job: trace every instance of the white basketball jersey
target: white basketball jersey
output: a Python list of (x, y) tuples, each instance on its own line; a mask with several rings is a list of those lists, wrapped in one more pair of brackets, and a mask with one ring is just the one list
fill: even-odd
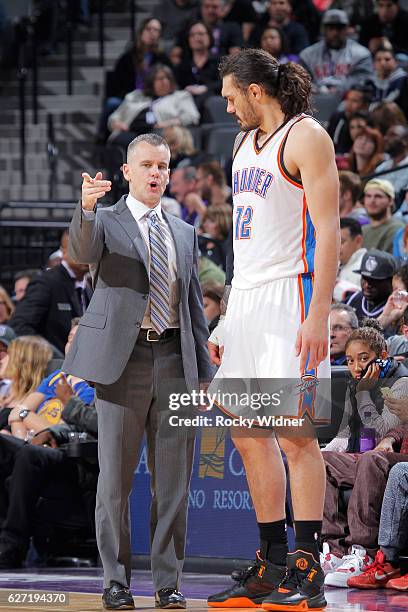
[[(308, 116), (303, 114), (293, 118), (266, 140), (260, 148), (257, 144), (257, 129), (247, 133), (236, 153), (232, 167), (234, 276), (231, 284), (238, 289), (247, 289), (260, 286), (274, 280), (313, 272), (313, 267), (315, 244), (315, 231), (311, 221), (303, 188), (301, 182), (288, 174), (283, 162), (283, 151), (287, 137), (292, 125)], [(299, 143), (299, 146), (307, 146), (307, 143)]]

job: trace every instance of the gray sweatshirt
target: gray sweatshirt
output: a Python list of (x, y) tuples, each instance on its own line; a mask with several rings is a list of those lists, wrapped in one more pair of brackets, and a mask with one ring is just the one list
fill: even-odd
[(300, 59), (302, 63), (310, 73), (316, 86), (320, 89), (324, 89), (324, 87), (332, 87), (338, 90), (340, 93), (349, 89), (352, 84), (360, 83), (372, 75), (373, 69), (371, 55), (368, 49), (351, 39), (347, 39), (345, 46), (340, 49), (329, 49), (324, 40), (309, 46), (300, 53)]

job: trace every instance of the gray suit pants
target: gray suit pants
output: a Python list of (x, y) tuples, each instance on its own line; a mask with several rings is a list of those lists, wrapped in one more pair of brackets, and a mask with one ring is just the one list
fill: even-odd
[(143, 434), (146, 432), (152, 498), (150, 522), (151, 562), (154, 586), (156, 591), (166, 587), (178, 588), (184, 559), (189, 486), (193, 462), (195, 431), (191, 428), (169, 427), (168, 393), (176, 390), (175, 378), (178, 390), (186, 392), (182, 363), (179, 338), (172, 338), (160, 343), (137, 342), (127, 365), (118, 381), (110, 385), (96, 384), (98, 423), (98, 447), (100, 471), (97, 493), (96, 512), (96, 525), (98, 546), (104, 569), (104, 583), (105, 589), (114, 582), (130, 587), (131, 571), (131, 550), (129, 516), (129, 497), (132, 488), (134, 472), (138, 462)]

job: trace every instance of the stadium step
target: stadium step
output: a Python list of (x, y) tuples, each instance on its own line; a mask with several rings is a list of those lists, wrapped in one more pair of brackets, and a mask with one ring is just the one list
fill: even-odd
[[(0, 74), (0, 201), (23, 199), (45, 199), (49, 198), (50, 166), (47, 150), (48, 138), (47, 121), (51, 114), (53, 119), (55, 143), (58, 153), (56, 174), (53, 178), (53, 198), (58, 199), (77, 199), (80, 189), (81, 171), (85, 169), (91, 173), (101, 168), (101, 151), (94, 144), (104, 93), (105, 72), (113, 67), (116, 60), (131, 43), (129, 4), (127, 0), (105, 0), (106, 11), (105, 16), (104, 67), (99, 66), (99, 41), (98, 14), (93, 14), (90, 28), (74, 27), (72, 40), (73, 58), (72, 83), (74, 95), (67, 95), (66, 41), (59, 41), (54, 55), (38, 57), (38, 125), (33, 125), (32, 96), (32, 77), (30, 68), (26, 75), (26, 184), (21, 186), (20, 149), (20, 139), (19, 82), (16, 70)], [(138, 0), (136, 4), (136, 28), (146, 16), (153, 13), (159, 0)]]

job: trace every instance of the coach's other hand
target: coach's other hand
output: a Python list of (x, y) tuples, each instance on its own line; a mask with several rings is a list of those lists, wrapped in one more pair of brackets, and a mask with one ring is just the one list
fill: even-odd
[(93, 179), (88, 173), (85, 172), (81, 174), (83, 178), (82, 187), (82, 208), (85, 210), (92, 211), (94, 210), (98, 199), (104, 196), (111, 188), (111, 181), (102, 180), (102, 173), (98, 171)]

